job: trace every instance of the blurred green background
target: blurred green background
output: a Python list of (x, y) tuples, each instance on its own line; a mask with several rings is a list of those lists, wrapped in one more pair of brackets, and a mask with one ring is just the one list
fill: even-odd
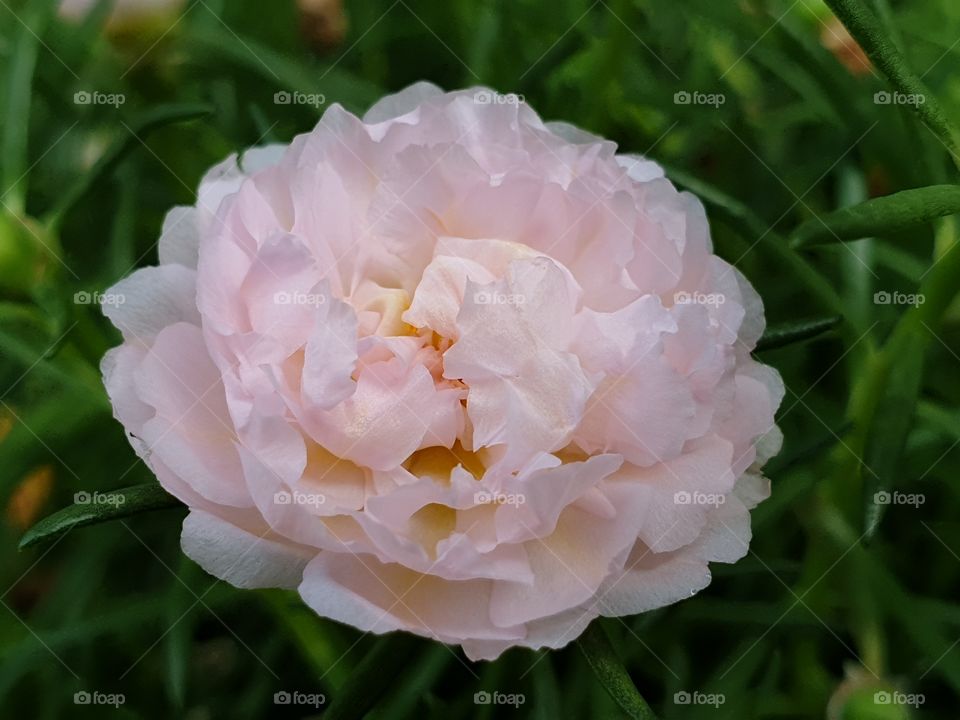
[[(960, 309), (954, 301), (960, 274), (948, 272), (958, 228), (953, 217), (800, 251), (788, 247), (795, 229), (844, 207), (909, 188), (958, 182), (945, 141), (907, 105), (875, 95), (894, 91), (820, 0), (566, 0), (279, 1), (195, 0), (164, 16), (123, 20), (101, 1), (79, 20), (58, 16), (56, 2), (0, 0), (0, 513), (0, 717), (243, 718), (312, 716), (323, 708), (274, 704), (275, 692), (322, 693), (331, 701), (354, 679), (369, 680), (375, 718), (622, 718), (575, 644), (551, 654), (512, 650), (495, 663), (470, 664), (459, 651), (415, 639), (371, 676), (363, 671), (378, 639), (315, 617), (285, 592), (239, 592), (206, 575), (178, 551), (180, 510), (165, 510), (79, 530), (19, 553), (18, 539), (38, 519), (72, 503), (76, 492), (113, 489), (151, 481), (111, 414), (96, 366), (119, 337), (88, 299), (140, 265), (153, 264), (162, 216), (171, 205), (192, 203), (201, 173), (232, 151), (306, 132), (333, 101), (360, 113), (381, 95), (425, 78), (449, 90), (480, 84), (521, 95), (545, 118), (565, 120), (615, 140), (623, 151), (648, 154), (707, 201), (717, 252), (743, 270), (763, 295), (769, 324), (840, 315), (841, 323), (816, 339), (759, 354), (782, 373), (789, 391), (778, 415), (787, 443), (768, 468), (774, 495), (754, 512), (752, 552), (735, 566), (714, 566), (714, 584), (687, 602), (604, 625), (639, 691), (662, 718), (960, 718)], [(952, 0), (859, 0), (953, 119), (960, 118), (960, 5)], [(118, 709), (76, 705), (75, 692), (123, 693)], [(520, 707), (475, 704), (475, 692), (523, 694)], [(279, 91), (314, 96), (315, 104), (276, 103)], [(936, 295), (918, 308), (896, 300), (918, 292)], [(710, 105), (684, 98), (722, 95)]]

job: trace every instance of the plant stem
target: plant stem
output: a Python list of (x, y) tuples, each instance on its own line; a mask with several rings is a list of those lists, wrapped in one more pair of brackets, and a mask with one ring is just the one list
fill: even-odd
[(936, 98), (920, 77), (910, 70), (902, 54), (884, 32), (880, 23), (870, 10), (858, 0), (826, 0), (826, 3), (851, 34), (872, 61), (884, 74), (895, 89), (904, 94), (922, 97), (922, 101), (911, 105), (921, 120), (945, 145), (958, 168), (960, 168), (960, 135), (951, 124)]
[(656, 716), (638, 691), (616, 653), (606, 634), (598, 621), (594, 621), (577, 641), (591, 668), (600, 682), (619, 707), (633, 720), (657, 720)]
[(327, 720), (360, 720), (370, 711), (410, 665), (416, 640), (412, 635), (401, 632), (395, 632), (381, 638), (355, 669), (350, 678), (337, 692), (333, 701), (323, 717)]

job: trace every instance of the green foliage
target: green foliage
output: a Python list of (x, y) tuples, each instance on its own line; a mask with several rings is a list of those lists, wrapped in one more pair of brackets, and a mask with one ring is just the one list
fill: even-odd
[[(5, 717), (97, 717), (106, 710), (73, 704), (76, 691), (125, 694), (118, 718), (317, 716), (319, 709), (274, 704), (275, 692), (323, 693), (330, 718), (652, 717), (671, 718), (954, 718), (960, 689), (960, 492), (960, 289), (958, 135), (960, 112), (960, 5), (950, 0), (742, 0), (645, 0), (346, 2), (347, 36), (312, 49), (300, 34), (295, 3), (189, 2), (180, 16), (134, 32), (107, 24), (111, 3), (102, 0), (80, 24), (57, 18), (55, 0), (9, 0), (0, 5), (0, 507), (0, 697)], [(762, 294), (769, 327), (757, 351), (781, 372), (788, 392), (778, 417), (786, 446), (768, 466), (773, 496), (754, 511), (752, 552), (735, 566), (713, 566), (713, 584), (694, 598), (640, 616), (594, 624), (580, 640), (554, 653), (512, 650), (494, 663), (469, 663), (459, 650), (407, 636), (371, 637), (314, 615), (292, 593), (238, 591), (206, 575), (179, 551), (179, 510), (131, 448), (103, 392), (97, 364), (119, 337), (88, 298), (137, 268), (154, 262), (161, 220), (170, 206), (192, 202), (202, 173), (231, 152), (304, 133), (334, 101), (358, 113), (382, 95), (424, 78), (449, 89), (479, 84), (522, 95), (544, 118), (569, 121), (661, 162), (674, 181), (707, 205), (716, 252), (739, 268)], [(859, 66), (832, 46), (843, 37), (832, 7), (873, 61)], [(524, 695), (519, 707), (474, 704), (476, 692)], [(923, 694), (922, 706), (877, 703), (878, 693)], [(715, 106), (674, 101), (683, 92), (723, 96)], [(80, 492), (110, 494), (124, 503), (74, 504)], [(324, 98), (313, 104), (276, 104), (280, 91)], [(76, 101), (92, 91), (115, 96), (114, 104)], [(683, 703), (684, 697), (723, 697), (723, 704)]]

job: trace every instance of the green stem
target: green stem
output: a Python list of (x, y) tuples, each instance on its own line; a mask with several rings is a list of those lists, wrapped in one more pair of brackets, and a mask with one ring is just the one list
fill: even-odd
[(638, 691), (615, 651), (606, 634), (598, 621), (594, 621), (580, 637), (577, 642), (593, 672), (605, 689), (621, 709), (633, 720), (656, 720), (656, 716)]
[(955, 163), (960, 169), (960, 156), (958, 150), (960, 136), (951, 124), (936, 98), (920, 77), (910, 70), (903, 55), (888, 38), (874, 14), (858, 0), (826, 0), (827, 4), (878, 68), (882, 71), (892, 85), (903, 94), (923, 97), (923, 102), (911, 104), (918, 116), (948, 148)]
[(376, 645), (357, 666), (346, 683), (338, 689), (333, 701), (323, 717), (327, 720), (359, 720), (366, 715), (399, 679), (404, 669), (409, 667), (416, 641), (415, 637), (406, 633), (397, 632), (385, 636), (378, 640)]
[(783, 324), (768, 327), (754, 349), (754, 352), (761, 352), (786, 346), (816, 337), (835, 327), (843, 319), (839, 316), (828, 317)]

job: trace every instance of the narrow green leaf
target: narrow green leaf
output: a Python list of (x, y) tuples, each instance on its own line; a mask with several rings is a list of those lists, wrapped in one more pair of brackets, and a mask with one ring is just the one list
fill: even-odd
[(878, 498), (878, 493), (896, 490), (895, 483), (899, 476), (899, 465), (908, 434), (913, 425), (913, 418), (922, 383), (924, 360), (930, 336), (909, 314), (898, 325), (883, 352), (882, 361), (887, 365), (886, 380), (873, 412), (872, 420), (867, 434), (863, 460), (864, 464), (865, 511), (867, 538), (872, 537), (876, 531), (887, 505)]
[(803, 223), (794, 233), (791, 244), (795, 249), (823, 244), (893, 234), (947, 216), (960, 213), (960, 185), (936, 185), (927, 187), (907, 190), (883, 197), (873, 199)]
[(48, 221), (51, 227), (56, 228), (70, 209), (85, 196), (88, 191), (102, 179), (110, 174), (120, 161), (131, 151), (140, 145), (140, 141), (153, 132), (169, 125), (205, 117), (213, 112), (213, 108), (208, 105), (193, 103), (163, 105), (156, 107), (128, 123), (129, 131), (124, 129), (123, 133), (88, 172), (79, 177), (75, 184), (67, 189), (56, 206), (51, 212)]
[(548, 652), (546, 657), (536, 663), (532, 673), (537, 702), (533, 710), (532, 720), (551, 720), (562, 716), (564, 704), (553, 666), (552, 658)]
[(21, 638), (5, 638), (5, 642), (0, 646), (0, 693), (5, 694), (30, 671), (50, 660), (50, 652), (61, 654), (86, 644), (92, 644), (100, 638), (117, 636), (126, 631), (152, 623), (162, 616), (162, 602), (159, 598), (148, 597), (141, 599), (130, 599), (117, 608), (106, 609), (101, 607), (98, 612), (89, 617), (70, 622), (62, 622), (56, 627), (48, 629), (36, 628), (36, 636), (24, 628)]
[[(715, 187), (687, 173), (665, 165), (668, 178), (695, 194), (705, 203), (715, 208), (742, 230), (745, 238), (765, 251), (781, 266), (788, 269), (794, 277), (808, 289), (826, 312), (841, 313), (844, 308), (842, 300), (829, 282), (801, 256), (788, 248), (786, 242), (746, 205)], [(850, 331), (850, 339), (854, 341), (859, 334)]]
[(933, 430), (955, 441), (960, 442), (960, 415), (954, 409), (948, 409), (933, 401), (920, 401), (917, 410), (918, 418)]
[(439, 678), (445, 669), (455, 657), (450, 648), (436, 644), (429, 649), (415, 662), (411, 661), (412, 666), (407, 680), (398, 688), (377, 708), (377, 716), (379, 720), (402, 720), (413, 716), (425, 693), (436, 687)]
[(40, 521), (24, 534), (19, 544), (20, 550), (32, 546), (42, 541), (53, 539), (75, 528), (110, 521), (144, 512), (180, 506), (180, 502), (164, 491), (159, 484), (148, 483), (115, 491), (91, 493), (87, 492), (78, 494), (76, 503), (53, 514)]
[(347, 682), (337, 690), (335, 697), (324, 715), (325, 720), (358, 720), (364, 717), (389, 690), (402, 674), (403, 670), (409, 666), (412, 652), (416, 644), (416, 638), (406, 633), (398, 632), (382, 637), (371, 651), (356, 667)]
[(771, 233), (771, 227), (752, 211), (747, 205), (712, 185), (677, 168), (662, 163), (668, 178), (693, 193), (703, 201), (715, 207), (731, 218), (740, 222), (745, 228), (748, 236), (760, 237)]
[(307, 94), (323, 94), (326, 102), (316, 107), (319, 114), (333, 101), (341, 102), (351, 110), (358, 111), (365, 110), (383, 94), (379, 87), (338, 67), (309, 67), (252, 39), (222, 30), (220, 26), (212, 25), (201, 30), (185, 28), (182, 37), (197, 50), (216, 54), (259, 75), (268, 82), (276, 83), (276, 89), (301, 92)]
[(631, 720), (656, 720), (656, 716), (636, 688), (616, 653), (609, 639), (598, 621), (594, 621), (577, 641), (591, 668), (602, 685), (617, 704)]
[[(942, 620), (932, 613), (921, 611), (922, 602), (904, 587), (899, 579), (889, 569), (876, 552), (869, 551), (859, 543), (856, 532), (836, 510), (826, 509), (818, 518), (818, 523), (823, 530), (823, 537), (830, 539), (837, 553), (850, 554), (852, 566), (863, 568), (869, 578), (873, 593), (885, 610), (886, 614), (902, 633), (902, 637), (925, 657), (941, 659), (929, 667), (929, 672), (938, 674), (956, 693), (960, 693), (960, 655), (945, 651), (956, 638), (952, 628), (944, 627)], [(932, 536), (930, 541), (936, 543)]]
[(324, 689), (341, 686), (346, 681), (350, 671), (346, 663), (339, 663), (347, 647), (339, 641), (333, 625), (318, 617), (312, 610), (305, 606), (300, 597), (294, 592), (278, 589), (261, 590), (260, 595), (279, 626), (288, 631), (313, 675), (318, 678)]
[(782, 347), (804, 341), (820, 335), (837, 326), (842, 319), (839, 315), (830, 317), (806, 320), (772, 326), (768, 328), (758, 342), (754, 352), (760, 352)]
[(864, 473), (863, 493), (865, 529), (869, 538), (876, 532), (886, 506), (876, 501), (876, 493), (892, 490), (897, 479), (911, 481), (916, 478), (903, 478), (897, 473), (922, 387), (924, 363), (927, 352), (936, 335), (944, 314), (960, 292), (960, 242), (955, 242), (929, 270), (918, 294), (923, 300), (902, 315), (875, 365), (863, 381), (871, 388), (877, 388), (878, 396), (866, 406), (863, 418), (855, 418), (867, 426), (863, 459)]
[(165, 661), (165, 686), (172, 705), (181, 712), (186, 700), (193, 635), (200, 609), (192, 588), (198, 576), (203, 574), (199, 567), (184, 554), (180, 555), (176, 579), (171, 583), (164, 609), (164, 619), (169, 629), (163, 640)]
[[(837, 443), (843, 441), (843, 437), (849, 433), (854, 425), (848, 420), (835, 427), (825, 427), (822, 432), (814, 433), (800, 444), (800, 439), (794, 439), (774, 458), (769, 461), (764, 467), (764, 474), (770, 477), (778, 477), (782, 474), (798, 466), (810, 462), (820, 454), (828, 450)], [(764, 503), (762, 508), (775, 507), (772, 498), (770, 503)], [(757, 517), (762, 515), (758, 506), (757, 511)], [(794, 447), (794, 442), (798, 443), (800, 447)]]
[(17, 23), (17, 32), (6, 80), (6, 90), (0, 162), (3, 169), (4, 204), (15, 214), (22, 214), (25, 208), (26, 190), (26, 175), (28, 163), (28, 132), (34, 73), (42, 35), (58, 4), (52, 0), (35, 0), (17, 12), (5, 4), (4, 14), (14, 16), (5, 18), (4, 24)]
[[(102, 408), (110, 408), (103, 391), (99, 373), (73, 354), (64, 351), (64, 345), (73, 331), (72, 326), (61, 332), (58, 338), (49, 331), (49, 317), (37, 321), (38, 328), (43, 334), (38, 340), (24, 329), (15, 327), (13, 321), (7, 322), (12, 315), (4, 308), (0, 313), (0, 319), (7, 326), (0, 330), (0, 360), (9, 361), (31, 374), (35, 372), (43, 373), (51, 379), (73, 388), (86, 390), (92, 403), (96, 403)], [(19, 317), (26, 317), (26, 313), (19, 313)]]
[(924, 124), (939, 137), (950, 152), (956, 164), (960, 168), (960, 156), (958, 152), (958, 135), (934, 95), (920, 77), (911, 70), (902, 54), (889, 38), (874, 13), (859, 0), (826, 0), (826, 3), (874, 63), (884, 74), (896, 90), (908, 96), (922, 97), (923, 101), (910, 104)]

